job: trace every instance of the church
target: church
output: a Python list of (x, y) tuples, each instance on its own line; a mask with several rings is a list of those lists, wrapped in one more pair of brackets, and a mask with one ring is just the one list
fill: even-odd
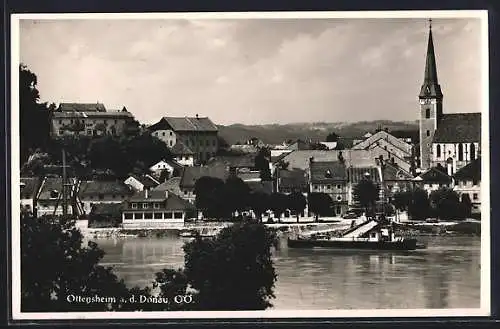
[(437, 69), (432, 32), (432, 26), (430, 24), (425, 67), (424, 80), (419, 94), (420, 108), (419, 122), (420, 152), (420, 166), (423, 171), (440, 165), (446, 168), (448, 175), (452, 176), (459, 170), (480, 157), (481, 133), (481, 113), (443, 113), (443, 95), (438, 80)]

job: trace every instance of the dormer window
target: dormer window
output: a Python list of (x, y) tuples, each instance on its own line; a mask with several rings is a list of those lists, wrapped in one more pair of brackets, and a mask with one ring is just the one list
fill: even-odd
[(137, 203), (132, 203), (131, 206), (132, 209), (137, 209)]
[(57, 199), (59, 196), (59, 192), (56, 190), (52, 190), (50, 193), (50, 198), (53, 199)]
[(331, 171), (328, 169), (327, 171), (326, 169), (325, 176), (325, 177), (330, 178), (332, 177)]

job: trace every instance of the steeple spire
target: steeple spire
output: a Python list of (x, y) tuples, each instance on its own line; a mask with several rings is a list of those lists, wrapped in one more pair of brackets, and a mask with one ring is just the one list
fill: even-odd
[(419, 97), (422, 98), (441, 98), (443, 97), (440, 86), (438, 83), (437, 70), (434, 49), (432, 33), (432, 19), (429, 19), (429, 33), (427, 50), (425, 67), (424, 80)]

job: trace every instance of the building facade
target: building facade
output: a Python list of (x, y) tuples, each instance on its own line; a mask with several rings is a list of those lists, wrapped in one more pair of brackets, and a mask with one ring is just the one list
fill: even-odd
[(478, 158), (462, 168), (455, 173), (454, 178), (454, 189), (459, 195), (461, 199), (464, 194), (468, 194), (469, 197), (472, 203), (472, 213), (481, 213), (481, 160), (482, 159)]
[(340, 216), (347, 212), (348, 208), (348, 190), (347, 169), (344, 162), (340, 161), (315, 161), (314, 159), (310, 159), (310, 178), (309, 182), (310, 186), (310, 192), (327, 194), (332, 199), (332, 205), (333, 215)]
[(164, 117), (158, 122), (149, 127), (151, 134), (166, 143), (168, 147), (173, 148), (180, 141), (193, 152), (193, 158), (196, 163), (205, 163), (212, 157), (216, 155), (218, 148), (218, 128), (208, 117)]
[(121, 181), (81, 181), (78, 185), (76, 197), (79, 213), (79, 214), (86, 215), (90, 214), (93, 206), (97, 204), (118, 204), (123, 202), (133, 194), (133, 189)]
[(134, 120), (133, 115), (125, 109), (116, 111), (107, 111), (103, 104), (60, 103), (59, 108), (52, 113), (51, 122), (51, 133), (53, 137), (58, 137), (68, 135), (98, 136), (107, 135), (119, 136), (123, 134), (128, 123)]

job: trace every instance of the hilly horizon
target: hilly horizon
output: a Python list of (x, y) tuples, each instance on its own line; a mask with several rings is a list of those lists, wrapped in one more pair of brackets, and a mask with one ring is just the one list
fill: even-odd
[(219, 135), (223, 138), (230, 144), (243, 143), (253, 137), (257, 138), (268, 144), (280, 144), (287, 140), (308, 139), (318, 142), (325, 141), (327, 135), (333, 132), (347, 140), (358, 138), (368, 132), (374, 132), (377, 128), (388, 129), (388, 130), (413, 136), (418, 132), (418, 120), (409, 121), (374, 120), (376, 121), (342, 122), (325, 122), (274, 124), (250, 125), (237, 123), (229, 125), (217, 125), (219, 129)]

